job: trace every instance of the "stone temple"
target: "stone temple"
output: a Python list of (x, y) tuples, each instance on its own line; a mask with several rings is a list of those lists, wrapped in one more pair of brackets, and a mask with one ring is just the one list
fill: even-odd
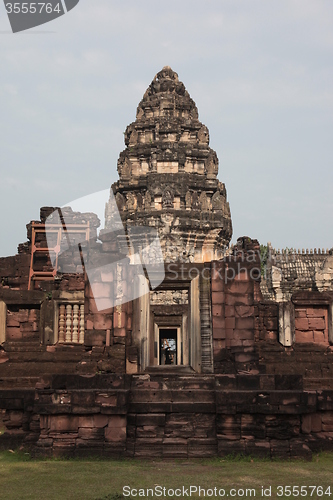
[[(201, 262), (207, 259), (211, 260), (215, 252), (229, 244), (232, 234), (230, 208), (227, 202), (225, 185), (217, 180), (218, 166), (217, 153), (209, 147), (209, 130), (199, 121), (197, 108), (178, 76), (171, 68), (165, 67), (156, 76), (144, 95), (137, 109), (136, 121), (127, 127), (125, 134), (126, 149), (121, 153), (118, 162), (119, 181), (112, 187), (125, 227), (146, 225), (158, 228), (165, 261)], [(112, 225), (112, 209), (107, 215), (107, 222)]]
[(0, 437), (0, 447), (24, 446), (36, 455), (84, 455), (187, 458), (243, 454), (273, 457), (309, 457), (313, 451), (333, 448), (333, 249), (276, 250), (244, 235), (231, 247), (232, 223), (225, 185), (218, 180), (218, 157), (209, 145), (209, 129), (199, 121), (198, 109), (175, 72), (166, 66), (155, 77), (138, 105), (136, 119), (125, 131), (125, 148), (118, 160), (119, 180), (112, 185), (106, 206), (104, 226), (92, 210), (75, 211), (72, 207), (42, 207), (39, 220), (27, 224), (27, 242), (19, 245), (17, 255), (0, 259), (0, 416), (6, 431)]

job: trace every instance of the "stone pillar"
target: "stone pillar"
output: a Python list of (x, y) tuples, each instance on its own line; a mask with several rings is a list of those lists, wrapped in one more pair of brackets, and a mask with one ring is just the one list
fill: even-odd
[(278, 268), (274, 266), (272, 266), (272, 286), (275, 294), (276, 300), (277, 302), (281, 302), (283, 299), (283, 293), (281, 289), (282, 271)]
[[(134, 280), (135, 296), (138, 297), (133, 304), (132, 340), (132, 345), (138, 349), (139, 357), (140, 371), (144, 371), (149, 364), (150, 341), (149, 337), (150, 327), (150, 303), (149, 284), (144, 275), (137, 275)], [(135, 372), (134, 367), (128, 364), (128, 371)]]
[(196, 372), (201, 373), (201, 335), (200, 312), (200, 290), (199, 286), (200, 282), (200, 276), (198, 276), (191, 280), (190, 291), (190, 335), (191, 341), (190, 354), (191, 358), (190, 362), (192, 367)]
[(5, 302), (1, 301), (0, 302), (0, 344), (4, 343), (6, 340), (6, 322), (7, 310)]
[(328, 335), (329, 343), (332, 344), (333, 344), (333, 303), (332, 301), (328, 308)]
[(282, 345), (287, 346), (292, 346), (294, 341), (295, 333), (295, 318), (294, 307), (291, 301), (289, 302), (279, 302), (279, 341)]
[[(45, 300), (41, 303), (40, 314), (40, 343), (47, 345), (52, 345), (58, 341), (58, 321), (56, 325), (54, 324), (55, 314), (55, 310), (56, 304), (54, 300)], [(66, 330), (66, 326), (65, 321), (63, 325), (65, 336)]]
[(213, 341), (211, 296), (210, 290), (211, 286), (211, 281), (210, 277), (211, 273), (210, 265), (205, 265), (202, 271), (202, 275), (200, 279), (200, 286), (201, 330), (202, 358), (202, 373), (213, 373), (214, 371)]

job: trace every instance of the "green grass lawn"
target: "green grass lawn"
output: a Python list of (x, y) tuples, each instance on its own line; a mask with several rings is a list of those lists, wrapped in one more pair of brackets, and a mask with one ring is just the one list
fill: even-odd
[[(206, 488), (206, 497), (193, 493), (191, 498), (208, 498), (208, 489), (225, 489), (225, 498), (250, 498), (250, 492), (246, 493), (246, 489), (255, 489), (255, 498), (263, 498), (261, 490), (272, 486), (271, 498), (289, 498), (302, 497), (311, 498), (311, 489), (299, 489), (299, 496), (296, 488), (290, 497), (283, 492), (278, 496), (277, 486), (323, 486), (323, 496), (320, 489), (312, 492), (312, 498), (333, 499), (333, 453), (322, 453), (314, 456), (312, 462), (294, 461), (272, 461), (246, 458), (242, 459), (173, 460), (174, 461), (108, 460), (85, 459), (77, 460), (32, 460), (28, 454), (6, 451), (0, 453), (0, 498), (6, 500), (44, 499), (49, 500), (114, 500), (124, 498), (190, 498), (177, 491), (178, 496), (153, 496), (139, 490), (160, 486), (173, 489), (194, 486)], [(122, 497), (123, 489), (126, 485), (137, 490), (137, 495)], [(326, 488), (331, 485), (331, 496)], [(222, 498), (214, 495), (209, 498)], [(229, 491), (234, 488), (240, 492)], [(253, 490), (251, 497), (254, 498)]]

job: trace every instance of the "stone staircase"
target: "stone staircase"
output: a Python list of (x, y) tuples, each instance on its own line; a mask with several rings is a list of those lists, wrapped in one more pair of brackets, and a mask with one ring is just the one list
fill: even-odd
[(156, 375), (148, 374), (132, 376), (128, 413), (128, 423), (127, 430), (128, 434), (127, 445), (135, 457), (179, 457), (179, 458), (216, 456), (217, 452), (216, 422), (215, 415), (215, 381), (214, 376), (171, 374), (167, 372)]

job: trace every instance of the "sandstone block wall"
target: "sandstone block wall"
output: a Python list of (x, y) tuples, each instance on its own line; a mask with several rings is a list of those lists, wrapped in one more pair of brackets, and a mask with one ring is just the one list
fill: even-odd
[(6, 329), (6, 338), (10, 341), (20, 340), (23, 341), (32, 341), (34, 340), (39, 342), (40, 338), (40, 309), (32, 307), (26, 308), (12, 305), (7, 308)]
[(8, 429), (0, 442), (1, 446), (15, 442), (31, 448), (36, 455), (56, 456), (60, 455), (77, 456), (97, 455), (118, 457), (123, 456), (153, 458), (181, 458), (223, 456), (233, 454), (284, 458), (293, 457), (311, 458), (311, 452), (330, 448), (333, 437), (333, 390), (305, 390), (302, 385), (302, 377), (287, 375), (204, 375), (145, 375), (128, 376), (110, 375), (97, 375), (93, 377), (71, 376), (57, 376), (45, 378), (37, 384), (36, 390), (0, 391), (1, 408), (5, 407), (4, 421)]
[(328, 332), (328, 308), (318, 306), (306, 307), (299, 307), (301, 306), (295, 308), (295, 341), (298, 343), (310, 343), (314, 342), (329, 345)]
[(259, 303), (255, 298), (259, 294), (260, 268), (257, 262), (248, 263), (236, 258), (232, 258), (223, 262), (213, 261), (212, 266), (212, 274), (211, 281), (213, 340), (214, 358), (214, 373), (236, 373), (243, 370), (249, 373), (258, 373), (258, 358), (255, 347), (257, 319), (259, 315)]

